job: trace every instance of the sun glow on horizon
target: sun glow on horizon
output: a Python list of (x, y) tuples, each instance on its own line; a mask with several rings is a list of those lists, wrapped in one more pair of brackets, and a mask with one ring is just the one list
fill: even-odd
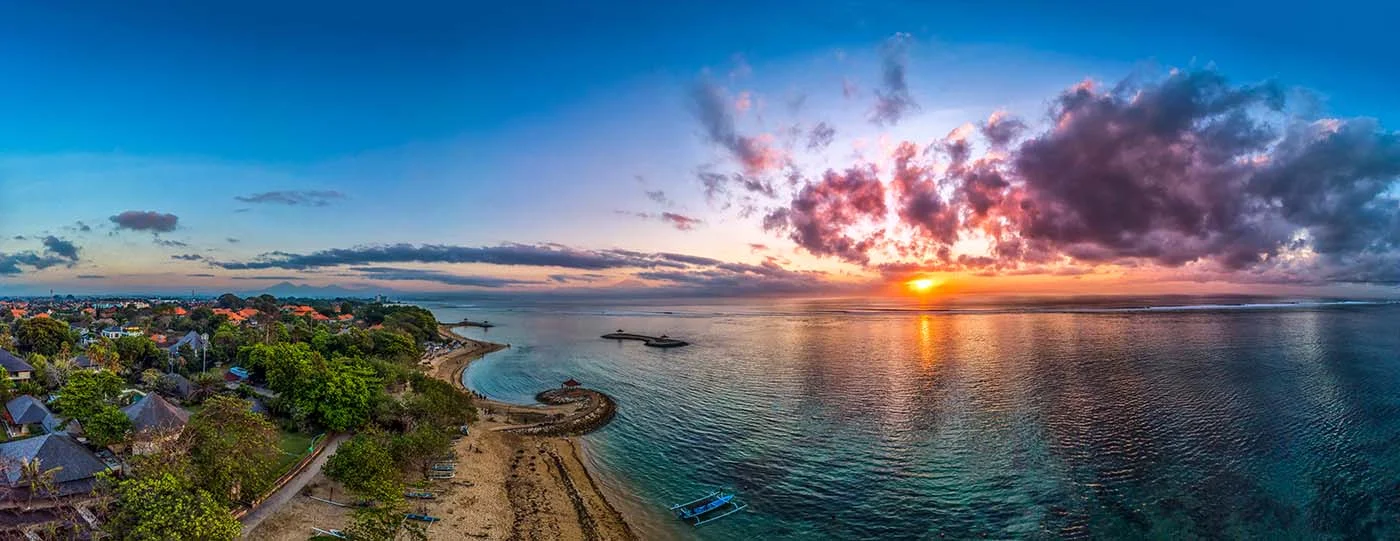
[(942, 285), (942, 281), (930, 278), (920, 278), (911, 280), (906, 283), (907, 288), (914, 293), (925, 294)]

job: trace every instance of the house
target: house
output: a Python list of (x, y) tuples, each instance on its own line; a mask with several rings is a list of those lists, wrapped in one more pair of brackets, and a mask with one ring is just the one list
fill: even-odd
[(193, 386), (191, 381), (183, 376), (173, 373), (167, 373), (162, 375), (162, 387), (170, 389), (169, 394), (181, 400), (188, 400), (193, 391)]
[(8, 378), (13, 381), (27, 381), (32, 377), (34, 368), (25, 361), (6, 350), (0, 349), (0, 367), (3, 367), (8, 373)]
[(37, 425), (42, 426), (45, 420), (53, 415), (39, 399), (29, 395), (21, 395), (6, 403), (4, 412), (5, 416), (6, 433), (11, 438), (26, 436), (31, 433), (31, 428)]
[(216, 315), (222, 315), (226, 317), (230, 323), (238, 325), (247, 319), (240, 312), (222, 308), (216, 308), (211, 311)]
[(7, 402), (4, 411), (7, 436), (11, 438), (17, 438), (37, 432), (50, 433), (66, 433), (77, 434), (81, 433), (81, 425), (75, 421), (69, 421), (65, 424), (64, 419), (52, 413), (42, 401), (30, 395), (22, 395)]
[(3, 475), (0, 479), (10, 490), (7, 495), (12, 502), (27, 499), (32, 480), (25, 473), (25, 464), (35, 464), (40, 471), (51, 472), (53, 485), (56, 489), (56, 495), (60, 496), (90, 493), (96, 485), (96, 476), (108, 468), (93, 453), (66, 434), (46, 434), (41, 436), (11, 441), (0, 444), (0, 463), (3, 467)]
[(165, 444), (178, 438), (189, 418), (189, 413), (171, 403), (156, 393), (150, 393), (134, 403), (121, 410), (131, 421), (135, 441), (132, 446), (132, 452), (139, 455), (152, 453), (162, 448)]
[(86, 370), (97, 370), (101, 368), (99, 364), (93, 361), (86, 355), (79, 355), (71, 360), (77, 369)]
[(140, 336), (143, 334), (140, 326), (127, 326), (123, 327), (111, 326), (105, 328), (101, 331), (101, 335), (105, 338), (114, 340), (126, 336)]
[[(180, 351), (183, 347), (188, 345), (197, 355), (204, 355), (211, 346), (207, 338), (193, 331), (189, 332), (166, 348), (167, 351), (172, 359), (179, 356)], [(187, 359), (193, 361), (197, 359)]]

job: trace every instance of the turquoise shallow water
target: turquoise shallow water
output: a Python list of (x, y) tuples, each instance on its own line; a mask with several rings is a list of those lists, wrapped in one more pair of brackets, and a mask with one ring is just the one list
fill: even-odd
[[(494, 398), (529, 403), (535, 393), (571, 377), (617, 397), (621, 411), (613, 424), (583, 439), (603, 478), (626, 493), (622, 506), (645, 514), (639, 528), (647, 538), (742, 539), (1189, 538), (1400, 538), (1400, 305), (1337, 305), (1143, 309), (1154, 302), (935, 310), (842, 303), (650, 305), (423, 302), (443, 320), (488, 319), (500, 327), (463, 333), (513, 346), (474, 364), (464, 376), (471, 387)], [(664, 505), (702, 494), (710, 487), (731, 487), (750, 503), (749, 510), (698, 529), (676, 526), (665, 514)], [(695, 344), (666, 351), (598, 337), (616, 329), (675, 336)]]

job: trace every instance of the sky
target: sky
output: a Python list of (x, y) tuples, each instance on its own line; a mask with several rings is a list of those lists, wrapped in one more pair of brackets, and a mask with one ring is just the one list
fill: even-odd
[(0, 7), (0, 295), (254, 291), (286, 283), (313, 291), (363, 291), (737, 296), (906, 295), (911, 279), (937, 286), (923, 294), (1264, 293), (1331, 296), (1396, 296), (1400, 289), (1400, 99), (1394, 96), (1400, 74), (1388, 36), (1400, 7), (1332, 1), (1324, 8), (1225, 2), (1103, 3), (745, 2), (393, 2), (56, 2)]

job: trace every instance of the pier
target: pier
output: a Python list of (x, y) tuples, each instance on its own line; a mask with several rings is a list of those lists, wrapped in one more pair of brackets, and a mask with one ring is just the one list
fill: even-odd
[(601, 335), (605, 339), (628, 340), (642, 341), (647, 346), (661, 348), (672, 348), (686, 346), (690, 344), (684, 341), (673, 339), (665, 335), (658, 337), (624, 332), (620, 330), (618, 332)]
[(488, 321), (484, 321), (478, 322), (464, 319), (459, 323), (455, 326), (462, 327), (474, 327), (486, 329), (492, 328), (496, 326)]

